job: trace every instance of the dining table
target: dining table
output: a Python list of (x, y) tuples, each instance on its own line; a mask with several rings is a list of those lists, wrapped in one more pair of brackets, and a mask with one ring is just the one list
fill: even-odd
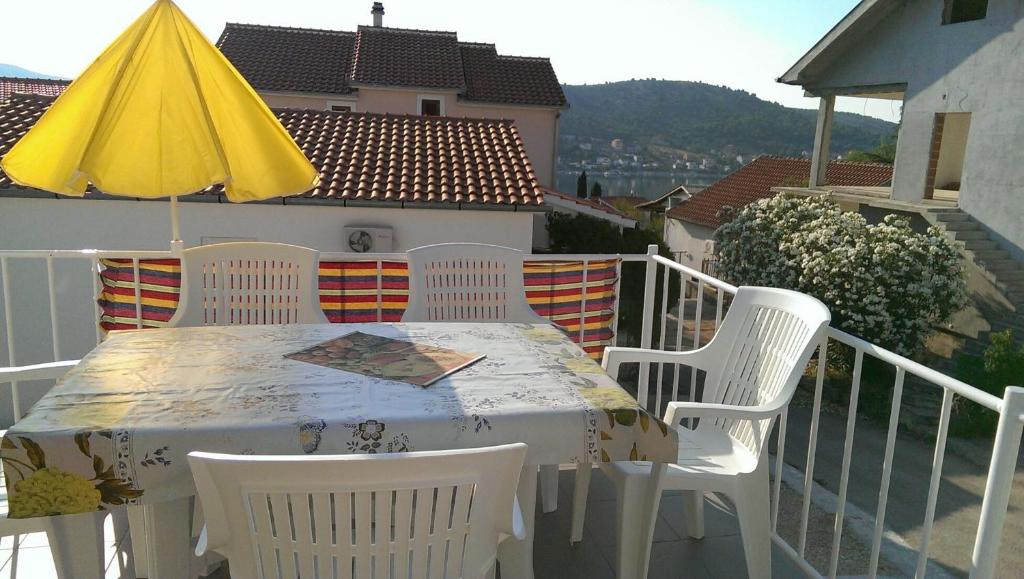
[[(662, 464), (675, 461), (678, 445), (676, 432), (646, 410), (558, 327), (546, 324), (437, 322), (183, 327), (113, 332), (35, 404), (26, 416), (9, 429), (0, 444), (12, 516), (42, 516), (137, 507), (131, 535), (144, 543), (145, 575), (153, 579), (186, 578), (192, 529), (190, 501), (196, 492), (186, 456), (192, 451), (269, 455), (371, 454), (474, 448), (517, 442), (528, 444), (527, 460), (520, 477), (518, 497), (528, 532), (525, 541), (504, 540), (498, 556), (504, 577), (533, 578), (533, 536), (538, 466), (634, 460)], [(358, 332), (463, 353), (480, 359), (424, 387), (404, 380), (412, 371), (380, 347), (389, 373), (377, 375), (342, 369), (292, 355)]]

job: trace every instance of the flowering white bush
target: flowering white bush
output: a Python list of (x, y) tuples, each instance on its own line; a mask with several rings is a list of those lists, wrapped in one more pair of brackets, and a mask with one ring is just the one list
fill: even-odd
[(965, 302), (965, 281), (958, 251), (938, 228), (932, 227), (924, 234), (915, 233), (905, 218), (889, 214), (881, 224), (869, 225), (860, 213), (843, 211), (830, 197), (792, 197), (779, 195), (748, 205), (715, 232), (721, 278), (738, 285), (759, 285), (789, 288), (815, 296), (831, 309), (833, 326), (908, 356), (920, 347), (932, 326), (947, 321)]

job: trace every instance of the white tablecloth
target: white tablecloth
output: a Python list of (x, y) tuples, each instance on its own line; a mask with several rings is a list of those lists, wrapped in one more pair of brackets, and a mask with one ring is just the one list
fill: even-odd
[[(114, 332), (42, 399), (23, 420), (10, 429), (0, 445), (14, 517), (89, 511), (109, 505), (161, 502), (194, 493), (185, 455), (192, 450), (262, 454), (402, 452), (477, 447), (520, 441), (528, 444), (530, 464), (630, 460), (673, 461), (676, 450), (676, 433), (644, 410), (556, 327), (544, 325), (448, 323), (213, 327)], [(486, 356), (483, 360), (425, 388), (287, 359), (284, 355), (355, 330)]]

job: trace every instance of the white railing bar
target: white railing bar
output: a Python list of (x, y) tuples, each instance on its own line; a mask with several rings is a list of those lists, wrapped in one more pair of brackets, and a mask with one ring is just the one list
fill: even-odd
[[(667, 319), (667, 306), (669, 294), (669, 280), (671, 273), (668, 268), (664, 268), (663, 275), (661, 309), (660, 344), (658, 349), (663, 351), (666, 349)], [(657, 375), (655, 404), (653, 408), (656, 415), (661, 415), (661, 404), (663, 381), (663, 371), (666, 363), (659, 363)], [(681, 313), (677, 323), (682, 324)]]
[(723, 288), (717, 288), (717, 297), (715, 319), (715, 329), (716, 334), (720, 326), (723, 317), (724, 297), (724, 292)]
[[(697, 290), (695, 310), (693, 348), (697, 350), (700, 346), (700, 333), (702, 328), (704, 283), (697, 283)], [(696, 401), (697, 370), (691, 367), (690, 372), (690, 382), (689, 401), (692, 402)], [(692, 428), (692, 418), (689, 423)]]
[(727, 283), (717, 278), (712, 277), (692, 268), (690, 268), (679, 263), (665, 258), (659, 255), (652, 255), (652, 259), (658, 263), (679, 271), (684, 271), (689, 275), (700, 281), (708, 284), (714, 287), (722, 288), (731, 293), (737, 292), (737, 287)]
[[(13, 318), (11, 300), (12, 295), (10, 290), (9, 273), (7, 257), (0, 257), (0, 281), (2, 281), (2, 293), (8, 356), (8, 366), (12, 367), (16, 365), (15, 356), (15, 347), (13, 331)], [(15, 422), (21, 418), (21, 410), (19, 386), (18, 381), (9, 382), (11, 387), (12, 405), (14, 414), (13, 417)]]
[(899, 423), (899, 418), (905, 375), (904, 368), (897, 368), (893, 392), (886, 446), (883, 462), (883, 468), (872, 544), (869, 567), (869, 579), (876, 579), (887, 505), (888, 495), (891, 480), (894, 452)]
[(775, 476), (773, 488), (774, 500), (772, 504), (771, 519), (771, 525), (772, 533), (777, 532), (777, 526), (779, 506), (781, 495), (782, 470), (784, 467), (783, 455), (784, 457), (788, 411), (788, 407), (785, 407), (780, 415), (777, 439), (776, 459)]
[[(656, 262), (651, 258), (657, 255), (658, 245), (649, 245), (646, 258), (644, 293), (644, 299), (642, 309), (641, 334), (640, 347), (649, 349), (651, 345), (653, 325), (654, 291), (656, 282), (657, 266)], [(639, 368), (638, 385), (638, 400), (645, 409), (649, 387), (649, 381), (650, 363), (641, 363)]]
[(616, 262), (614, 291), (613, 302), (612, 335), (612, 342), (611, 346), (616, 346), (618, 337), (618, 326), (620, 303), (620, 298), (622, 270), (622, 261), (621, 259)]
[[(685, 307), (685, 294), (686, 284), (685, 273), (679, 271), (680, 285), (680, 290), (678, 302), (679, 320), (677, 324), (676, 340), (676, 351), (682, 351), (683, 331), (683, 325), (682, 320)], [(674, 367), (673, 378), (672, 401), (678, 401), (678, 394), (680, 378), (682, 371), (682, 365), (677, 363)], [(671, 275), (671, 271), (666, 269), (666, 275)]]
[(933, 526), (939, 488), (940, 483), (953, 398), (952, 390), (944, 390), (937, 436), (926, 508), (920, 543), (918, 550), (918, 561), (914, 576), (919, 579), (924, 577), (927, 565), (930, 537)]
[(1018, 457), (1024, 425), (1016, 418), (1024, 413), (1024, 388), (1015, 386), (1005, 388), (1003, 402), (1003, 410), (999, 418), (981, 511), (978, 530), (973, 550), (970, 579), (987, 579), (994, 577), (998, 561), (999, 549)]
[(58, 319), (53, 257), (48, 256), (46, 259), (47, 283), (49, 306), (53, 360), (55, 362), (61, 360), (60, 347), (60, 337), (58, 323)]
[(93, 256), (90, 262), (93, 292), (92, 293), (93, 300), (92, 304), (95, 314), (95, 326), (96, 344), (99, 345), (102, 340), (102, 329), (100, 325), (102, 320), (102, 309), (98, 303), (100, 292), (100, 263), (98, 257)]
[(127, 259), (135, 257), (142, 259), (166, 259), (176, 257), (169, 251), (123, 250), (106, 250), (84, 249), (82, 250), (0, 250), (0, 257), (21, 259), (28, 258), (34, 258), (39, 259), (49, 257), (65, 259), (70, 258), (90, 258), (97, 257), (107, 259)]
[(140, 265), (140, 258), (136, 257), (132, 259), (135, 304), (136, 314), (136, 323), (138, 330), (143, 327), (141, 292)]
[(585, 336), (587, 296), (588, 275), (589, 259), (583, 259), (583, 268), (581, 278), (581, 297), (580, 310), (579, 347), (583, 349), (585, 341)]
[(940, 387), (949, 389), (960, 395), (996, 412), (1002, 412), (1002, 400), (995, 396), (897, 354), (888, 350), (842, 331), (830, 327), (827, 332), (830, 337), (872, 356), (895, 366), (904, 368), (909, 374), (919, 377)]
[(805, 573), (807, 577), (819, 579), (823, 579), (823, 576), (805, 559), (799, 554), (778, 534), (773, 532), (771, 536), (772, 542), (781, 549), (783, 553), (787, 556)]
[(805, 554), (810, 509), (812, 485), (822, 397), (824, 379), (827, 361), (828, 336), (822, 339), (818, 352), (818, 363), (812, 409), (812, 413), (807, 454), (804, 473), (804, 489), (808, 489), (803, 496), (798, 546), (798, 551), (800, 558)]
[(844, 443), (844, 449), (839, 490), (828, 577), (832, 579), (836, 577), (838, 566), (849, 480), (857, 410), (862, 371), (864, 352), (858, 349), (856, 353), (851, 388), (847, 425)]

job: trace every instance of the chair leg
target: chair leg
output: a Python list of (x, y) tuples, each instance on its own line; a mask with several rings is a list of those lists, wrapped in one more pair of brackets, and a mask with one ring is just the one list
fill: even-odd
[(148, 577), (148, 540), (146, 533), (144, 506), (138, 505), (131, 505), (126, 508), (130, 531), (131, 539), (131, 548), (136, 576), (143, 577)]
[(557, 508), (558, 501), (559, 465), (541, 465), (539, 473), (540, 485), (540, 490), (542, 502), (542, 509), (544, 513), (554, 512)]
[(107, 513), (102, 512), (50, 517), (48, 522), (47, 535), (58, 579), (103, 579), (105, 569), (103, 535), (104, 520)]
[(117, 563), (119, 567), (119, 576), (123, 578), (133, 578), (137, 576), (135, 569), (133, 547), (131, 542), (129, 517), (126, 508), (115, 509), (111, 513), (112, 525), (113, 529)]
[(682, 495), (683, 517), (686, 530), (689, 537), (696, 539), (701, 539), (705, 537), (704, 524), (704, 495), (703, 491), (683, 491)]
[(771, 551), (769, 491), (767, 476), (762, 477), (755, 474), (740, 483), (739, 489), (732, 498), (736, 508), (742, 539), (749, 577), (753, 579), (770, 579), (772, 575), (771, 562)]
[(581, 541), (583, 537), (583, 531), (590, 483), (593, 467), (592, 463), (577, 463), (576, 468), (573, 499), (571, 532), (570, 535), (570, 545)]

